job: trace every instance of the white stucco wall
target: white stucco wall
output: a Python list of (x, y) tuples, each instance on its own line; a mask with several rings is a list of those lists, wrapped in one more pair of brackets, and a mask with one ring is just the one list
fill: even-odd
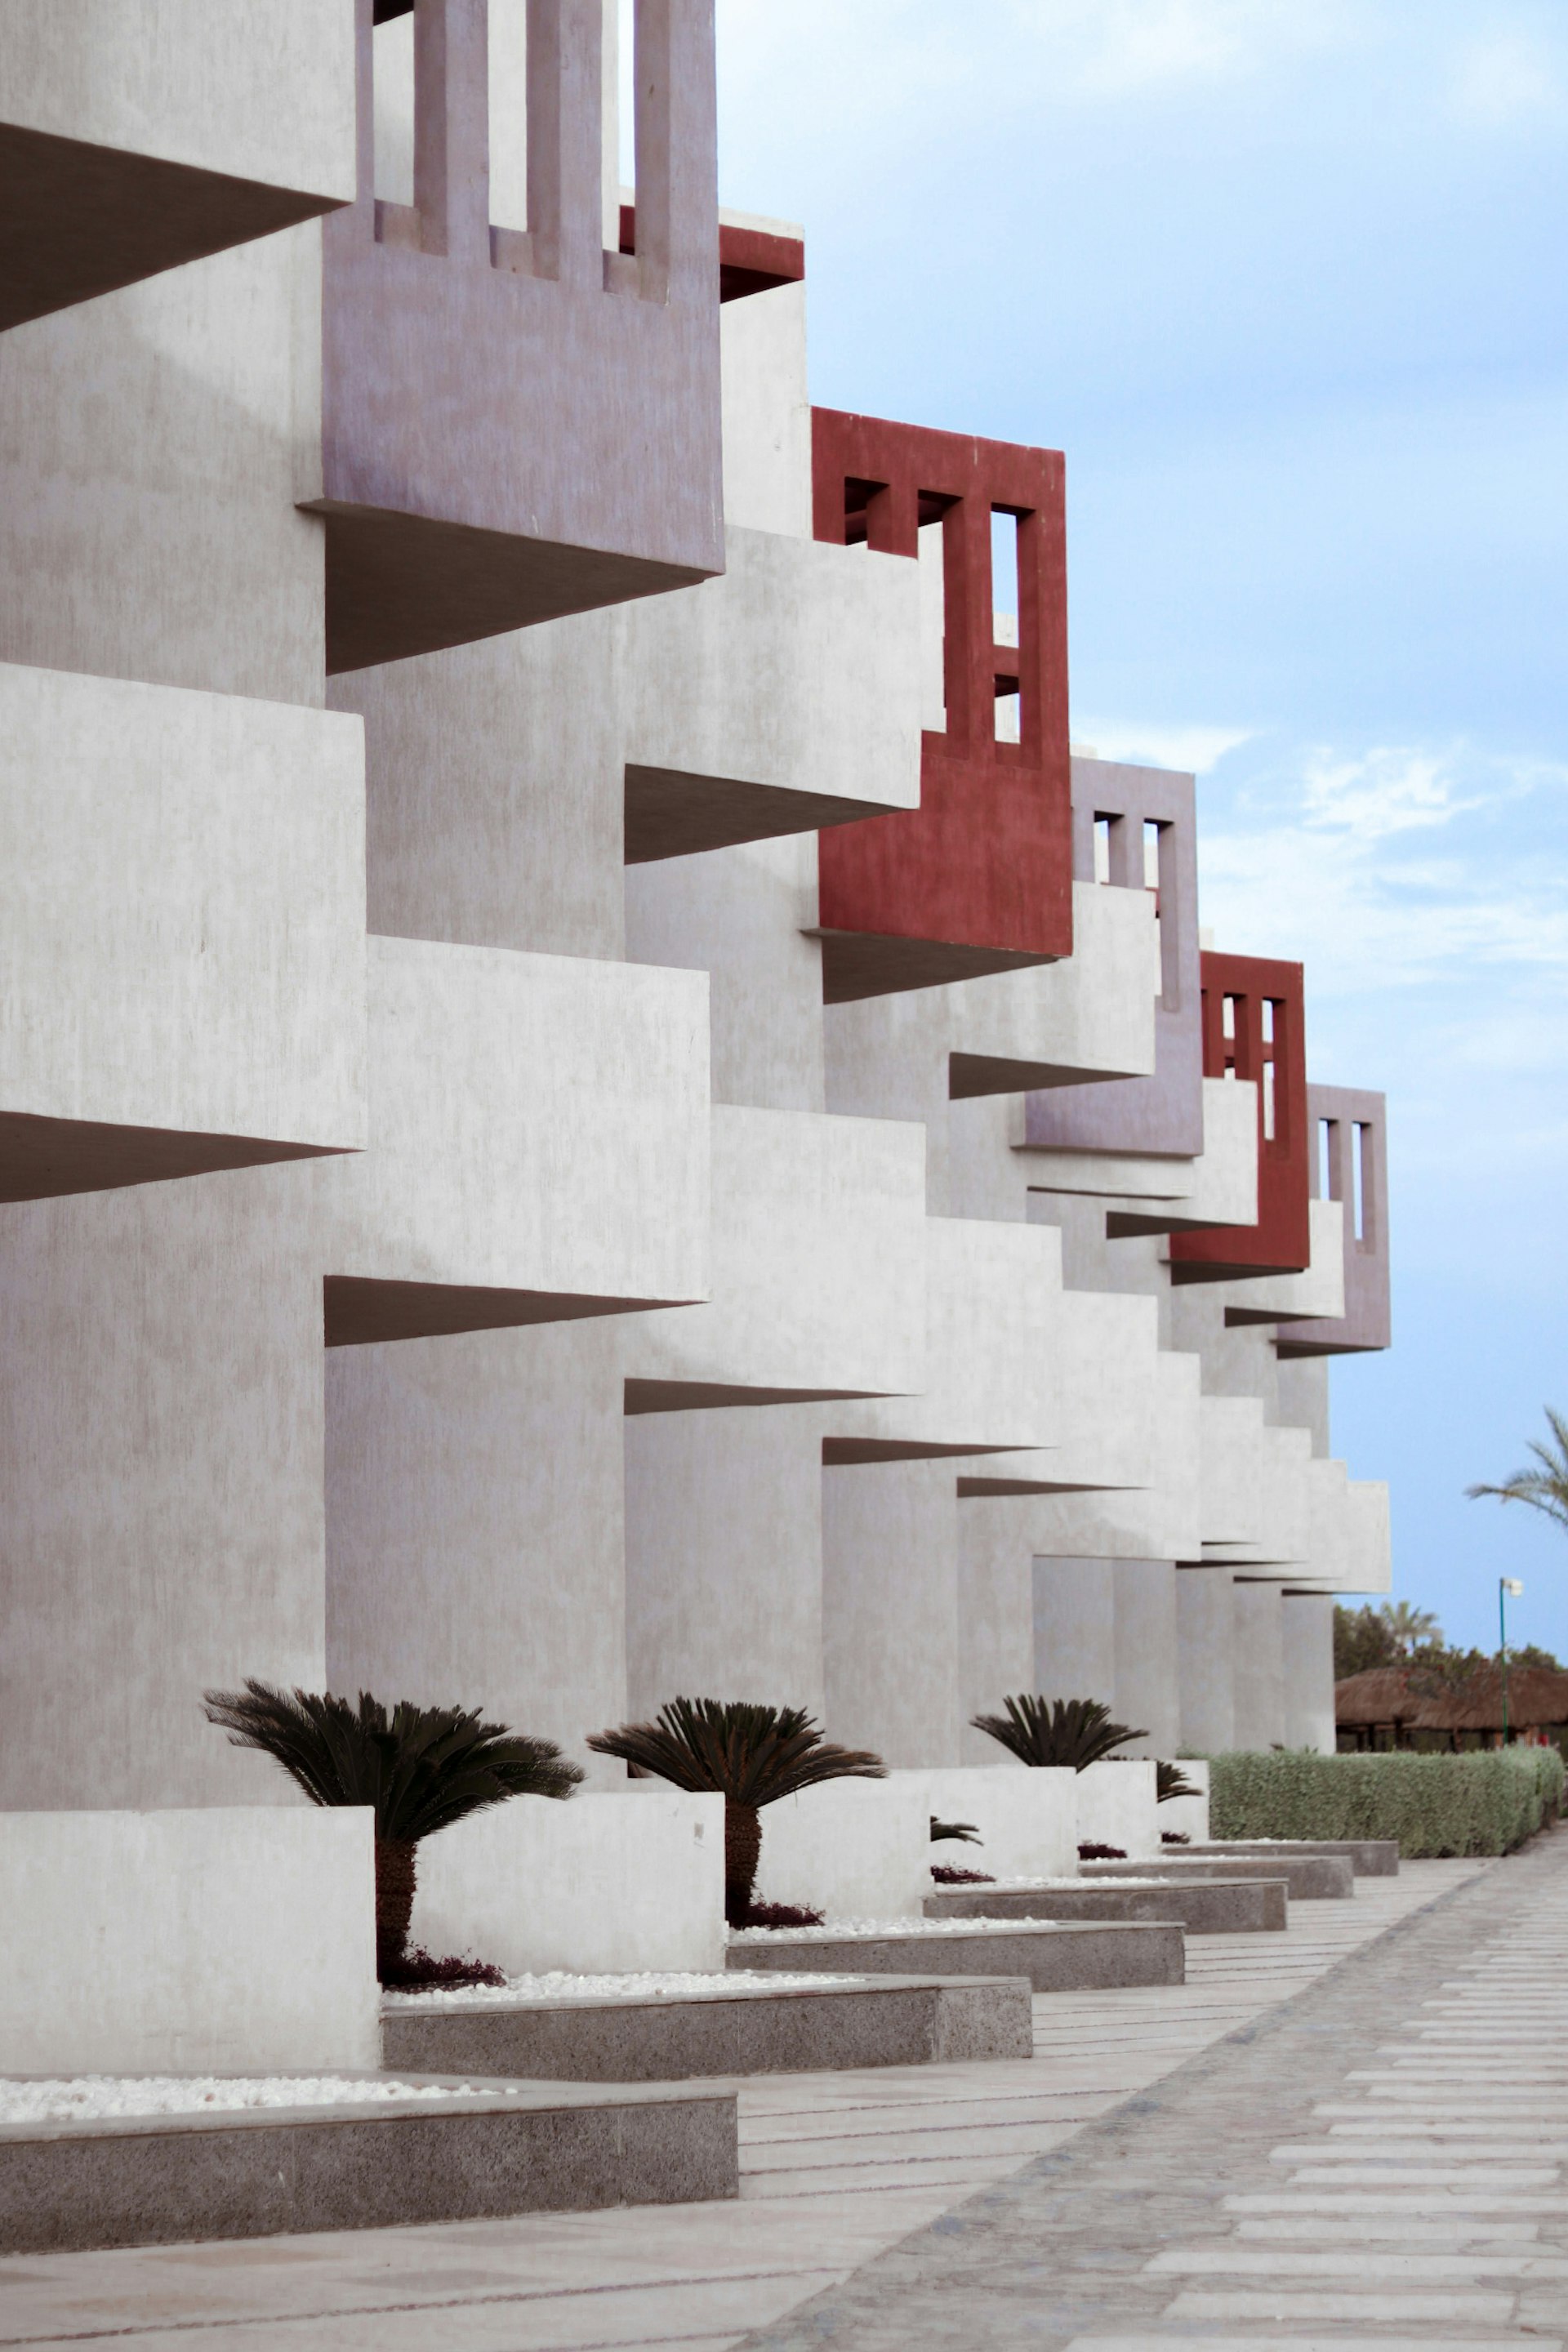
[(1005, 1759), (996, 1764), (894, 1774), (894, 1785), (918, 1790), (928, 1817), (973, 1823), (981, 1834), (982, 1845), (943, 1843), (930, 1848), (930, 1860), (984, 1871), (997, 1877), (1071, 1875), (1076, 1870), (1076, 1774), (1052, 1768), (1025, 1768), (987, 1738), (990, 1755)]
[(372, 1819), (369, 1809), (315, 1809), (300, 1803), (284, 1808), (217, 1808), (189, 1811), (0, 1812), (0, 2069), (9, 2074), (295, 2073), (379, 2066)]
[(1155, 1797), (1155, 1772), (1153, 1760), (1111, 1757), (1091, 1765), (1076, 1776), (1077, 1834), (1079, 1842), (1097, 1842), (1118, 1846), (1131, 1859), (1153, 1855), (1159, 1852), (1161, 1822)]
[(757, 1886), (762, 1900), (819, 1908), (829, 1917), (918, 1917), (929, 1886), (929, 1822), (921, 1791), (900, 1776), (880, 1781), (847, 1779), (820, 1784), (762, 1808), (763, 1843)]
[(565, 1801), (521, 1797), (465, 1821), (421, 1843), (411, 1939), (435, 1952), (473, 1954), (511, 1973), (709, 1970), (723, 1967), (723, 1798), (650, 1784), (613, 1793), (580, 1794)]

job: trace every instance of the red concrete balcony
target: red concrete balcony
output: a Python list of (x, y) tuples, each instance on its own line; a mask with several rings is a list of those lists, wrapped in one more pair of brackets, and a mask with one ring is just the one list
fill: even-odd
[(1310, 1139), (1304, 1045), (1303, 970), (1298, 963), (1205, 951), (1201, 959), (1204, 1076), (1210, 1078), (1233, 1077), (1257, 1084), (1258, 1110), (1258, 1223), (1255, 1225), (1174, 1234), (1170, 1244), (1172, 1280), (1177, 1284), (1305, 1270), (1310, 1262)]
[(407, 13), (391, 0), (357, 0), (358, 199), (324, 228), (322, 487), (308, 507), (325, 517), (328, 670), (380, 664), (690, 583), (722, 571), (718, 308), (719, 268), (711, 7), (700, 0), (636, 0), (636, 254), (605, 250), (602, 132), (602, 0), (530, 0), (526, 77), (527, 229), (491, 224), (487, 0), (417, 0), (414, 12), (414, 205), (374, 197), (374, 18)]
[[(835, 827), (819, 839), (819, 934), (823, 942), (824, 999), (831, 1003), (952, 982), (1070, 955), (1072, 945), (1072, 854), (1066, 628), (1064, 461), (1059, 454), (818, 409), (813, 415), (815, 537), (917, 559), (922, 523), (942, 528), (944, 729), (923, 732), (921, 807)], [(1000, 513), (1016, 520), (1018, 645), (995, 644), (992, 555), (993, 517)], [(997, 699), (1018, 697), (1018, 740), (998, 740)]]
[(1378, 1092), (1311, 1085), (1306, 1089), (1310, 1135), (1309, 1161), (1311, 1197), (1339, 1201), (1343, 1210), (1344, 1316), (1279, 1323), (1276, 1332), (1277, 1353), (1283, 1358), (1375, 1351), (1391, 1345), (1391, 1305), (1384, 1097)]

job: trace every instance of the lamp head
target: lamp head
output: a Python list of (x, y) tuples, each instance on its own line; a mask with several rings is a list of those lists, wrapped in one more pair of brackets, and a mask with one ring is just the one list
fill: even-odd
[(1524, 1588), (1521, 1580), (1510, 1578), (1500, 1578), (1500, 1589), (1510, 1597), (1518, 1598), (1522, 1596)]

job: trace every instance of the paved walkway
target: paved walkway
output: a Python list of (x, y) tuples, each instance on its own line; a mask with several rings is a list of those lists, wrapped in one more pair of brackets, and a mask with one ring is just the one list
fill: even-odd
[(1191, 1940), (1187, 1986), (1037, 1999), (1034, 2063), (763, 2078), (743, 2085), (742, 2202), (0, 2262), (0, 2345), (118, 2342), (137, 2352), (724, 2352), (724, 2347), (1096, 2347), (1310, 2345), (1542, 2345), (1568, 2336), (1568, 2286), (1531, 2267), (1568, 2250), (1568, 2196), (1552, 2198), (1568, 2129), (1550, 2138), (1568, 2085), (1568, 1832), (1507, 1864), (1412, 1864), (1394, 1880), (1359, 1880), (1353, 1902), (1295, 1905), (1287, 1934)]

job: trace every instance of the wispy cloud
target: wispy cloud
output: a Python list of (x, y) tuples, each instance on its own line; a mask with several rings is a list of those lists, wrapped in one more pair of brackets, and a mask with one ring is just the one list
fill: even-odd
[(1225, 754), (1250, 740), (1254, 730), (1235, 727), (1152, 723), (1075, 717), (1072, 730), (1075, 742), (1092, 744), (1098, 756), (1166, 767), (1200, 775), (1209, 772)]

